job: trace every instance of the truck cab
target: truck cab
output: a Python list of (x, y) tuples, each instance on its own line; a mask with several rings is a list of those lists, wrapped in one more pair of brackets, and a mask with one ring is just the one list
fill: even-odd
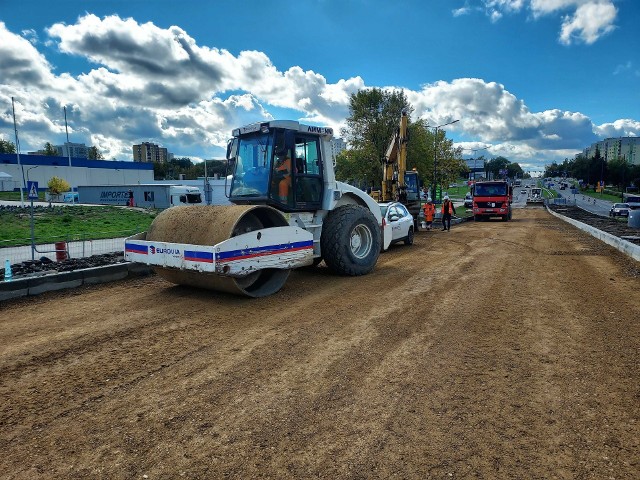
[(505, 181), (484, 181), (475, 183), (472, 188), (474, 220), (478, 221), (488, 219), (491, 217), (500, 217), (504, 222), (512, 219), (512, 211), (511, 207), (513, 195), (513, 187)]
[(199, 188), (197, 187), (180, 185), (170, 186), (170, 200), (171, 206), (186, 205), (196, 205), (202, 203), (202, 196)]

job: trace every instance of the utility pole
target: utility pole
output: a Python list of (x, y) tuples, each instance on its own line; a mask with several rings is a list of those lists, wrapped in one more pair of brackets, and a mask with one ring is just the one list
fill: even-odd
[(65, 124), (66, 136), (67, 145), (68, 159), (69, 167), (71, 167), (71, 159), (70, 150), (69, 139), (67, 122), (66, 107), (66, 106), (63, 107), (64, 111)]
[(434, 145), (434, 181), (432, 193), (433, 197), (432, 198), (435, 204), (436, 200), (437, 176), (437, 156), (438, 134), (438, 129), (445, 126), (453, 124), (459, 122), (459, 119), (440, 125), (434, 127), (426, 126), (426, 128), (435, 128)]
[(12, 101), (13, 118), (14, 124), (15, 140), (17, 160), (18, 165), (21, 170), (22, 174), (22, 182), (20, 186), (21, 207), (24, 207), (24, 195), (23, 191), (26, 187), (24, 169), (21, 164), (20, 157), (20, 149), (18, 135), (16, 120), (15, 114), (15, 110), (14, 97), (11, 97)]

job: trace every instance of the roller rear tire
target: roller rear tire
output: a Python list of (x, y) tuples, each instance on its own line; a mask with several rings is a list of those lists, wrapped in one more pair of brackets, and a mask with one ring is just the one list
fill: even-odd
[(330, 212), (324, 222), (321, 237), (321, 244), (322, 256), (327, 266), (335, 272), (342, 275), (355, 276), (363, 275), (372, 271), (377, 261), (381, 247), (380, 228), (373, 214), (365, 207), (350, 204), (341, 206)]

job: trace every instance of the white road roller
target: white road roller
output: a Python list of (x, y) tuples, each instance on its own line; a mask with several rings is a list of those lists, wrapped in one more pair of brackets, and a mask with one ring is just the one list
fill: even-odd
[(369, 273), (376, 264), (381, 248), (387, 248), (391, 237), (390, 226), (383, 225), (380, 207), (371, 197), (355, 187), (336, 181), (330, 141), (333, 133), (330, 128), (305, 125), (295, 121), (280, 120), (252, 124), (235, 130), (228, 146), (227, 157), (232, 174), (228, 191), (232, 206), (186, 206), (167, 209), (157, 216), (148, 231), (125, 239), (125, 256), (127, 260), (151, 265), (158, 274), (170, 282), (255, 297), (267, 296), (276, 292), (284, 285), (291, 269), (319, 264), (322, 260), (337, 274), (355, 276)]

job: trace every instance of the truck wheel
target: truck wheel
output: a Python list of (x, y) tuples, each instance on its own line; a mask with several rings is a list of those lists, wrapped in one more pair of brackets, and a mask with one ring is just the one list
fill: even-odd
[(327, 266), (336, 273), (343, 275), (355, 276), (367, 274), (373, 269), (377, 261), (381, 247), (380, 228), (373, 214), (365, 207), (354, 205), (344, 205), (330, 212), (323, 224), (321, 236), (321, 246), (322, 256)]

